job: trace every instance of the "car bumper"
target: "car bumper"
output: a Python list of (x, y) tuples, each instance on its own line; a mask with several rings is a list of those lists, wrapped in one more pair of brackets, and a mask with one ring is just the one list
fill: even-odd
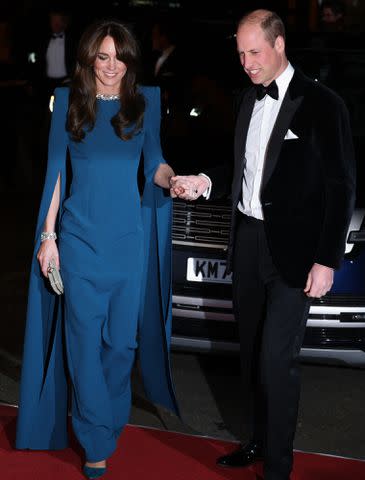
[[(333, 305), (333, 301), (329, 298), (330, 305), (312, 305), (307, 323), (306, 333), (301, 353), (301, 360), (328, 364), (347, 365), (355, 367), (365, 367), (365, 304), (346, 306)], [(233, 354), (239, 352), (239, 345), (238, 332), (232, 311), (232, 302), (228, 300), (214, 299), (180, 295), (173, 295), (173, 316), (172, 349), (205, 353), (216, 353)]]

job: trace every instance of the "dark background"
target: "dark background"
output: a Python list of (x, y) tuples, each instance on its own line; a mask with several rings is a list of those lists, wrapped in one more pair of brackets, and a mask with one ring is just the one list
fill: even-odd
[[(249, 82), (238, 61), (234, 35), (237, 21), (243, 13), (253, 8), (264, 7), (273, 8), (280, 13), (286, 24), (288, 36), (287, 46), (289, 59), (311, 77), (323, 82), (344, 98), (350, 114), (358, 166), (357, 206), (364, 207), (365, 107), (365, 1), (348, 0), (344, 32), (325, 32), (320, 18), (317, 0), (281, 0), (273, 2), (243, 1), (226, 1), (215, 7), (209, 1), (150, 2), (149, 6), (138, 6), (139, 2), (105, 0), (96, 7), (91, 7), (89, 2), (76, 2), (20, 1), (2, 0), (0, 8), (0, 104), (1, 108), (0, 147), (1, 162), (0, 175), (0, 200), (2, 231), (0, 238), (0, 298), (3, 306), (0, 348), (20, 359), (22, 347), (26, 303), (27, 279), (33, 245), (34, 228), (45, 171), (49, 115), (34, 94), (34, 66), (28, 60), (28, 55), (34, 51), (48, 26), (47, 13), (53, 6), (65, 8), (72, 17), (71, 30), (77, 38), (88, 23), (96, 18), (112, 16), (130, 23), (140, 39), (143, 55), (147, 59), (151, 51), (150, 30), (153, 19), (167, 12), (177, 19), (179, 44), (185, 52), (185, 62), (182, 72), (187, 90), (191, 89), (191, 81), (195, 73), (204, 74), (206, 80), (213, 82), (222, 100), (220, 107), (231, 104), (235, 92)], [(204, 162), (219, 162), (222, 155), (230, 151), (232, 128), (228, 122), (212, 125), (204, 121), (204, 115), (194, 120), (195, 126), (191, 127), (192, 119), (188, 113), (207, 91), (202, 90), (194, 95), (189, 92), (182, 124), (186, 130), (175, 128), (172, 145), (165, 143), (167, 161), (180, 173), (190, 173), (189, 159), (195, 169), (204, 166)], [(221, 149), (209, 149), (213, 126), (215, 135), (220, 136)], [(210, 106), (219, 120), (216, 97)], [(207, 118), (215, 118), (210, 109)]]
[[(187, 82), (193, 71), (203, 70), (218, 83), (229, 102), (234, 92), (248, 81), (242, 71), (236, 54), (234, 37), (236, 21), (248, 10), (261, 7), (275, 9), (285, 21), (288, 34), (288, 56), (312, 78), (317, 78), (333, 88), (344, 98), (350, 112), (359, 170), (358, 175), (358, 201), (363, 202), (364, 195), (365, 77), (365, 2), (348, 0), (345, 29), (342, 33), (324, 32), (320, 20), (317, 0), (281, 0), (269, 2), (247, 1), (225, 1), (214, 7), (210, 1), (149, 2), (150, 6), (137, 6), (138, 2), (104, 0), (95, 8), (88, 2), (75, 0), (57, 3), (72, 14), (72, 31), (77, 37), (88, 23), (96, 18), (112, 16), (130, 23), (139, 37), (144, 55), (148, 57), (150, 50), (150, 28), (154, 17), (169, 11), (179, 20), (179, 40), (187, 54), (186, 73)], [(0, 252), (0, 401), (17, 403), (25, 316), (29, 266), (33, 247), (34, 228), (45, 170), (48, 120), (34, 95), (32, 69), (27, 56), (35, 50), (47, 27), (47, 12), (53, 4), (48, 1), (20, 1), (2, 0), (0, 8), (0, 102), (1, 112), (0, 143), (0, 217), (1, 221)], [(365, 456), (363, 437), (364, 371), (333, 367), (306, 366), (304, 370), (303, 392), (296, 447), (358, 457)], [(170, 419), (169, 428), (239, 439), (240, 433), (240, 405), (236, 390), (239, 383), (238, 360), (230, 358), (225, 359), (173, 354), (173, 368), (177, 382), (178, 395), (190, 426), (183, 426), (174, 419)], [(140, 400), (135, 399), (131, 422), (162, 426)], [(167, 159), (187, 169), (176, 156), (179, 149), (173, 148), (175, 158)], [(216, 152), (208, 152), (205, 157), (211, 160)], [(183, 143), (194, 142), (183, 136)]]
[[(71, 30), (76, 39), (88, 23), (97, 18), (110, 16), (118, 18), (130, 24), (139, 38), (146, 66), (151, 50), (150, 30), (154, 18), (168, 14), (177, 22), (178, 44), (185, 52), (182, 75), (187, 95), (182, 116), (175, 125), (165, 125), (165, 131), (174, 134), (163, 137), (166, 159), (178, 173), (193, 173), (193, 169), (204, 168), (204, 162), (217, 163), (232, 150), (232, 127), (222, 114), (233, 103), (234, 93), (249, 82), (239, 63), (234, 36), (238, 19), (248, 10), (261, 7), (274, 9), (283, 17), (287, 30), (287, 47), (289, 59), (309, 76), (326, 84), (342, 96), (350, 112), (358, 169), (357, 206), (365, 207), (364, 169), (365, 145), (365, 1), (346, 0), (347, 7), (343, 31), (336, 32), (324, 30), (317, 0), (239, 1), (225, 1), (215, 6), (209, 1), (133, 1), (104, 0), (95, 7), (84, 1), (67, 1), (59, 2), (20, 0), (2, 0), (0, 8), (0, 104), (1, 108), (0, 145), (0, 201), (2, 229), (4, 234), (0, 236), (0, 296), (3, 304), (0, 349), (20, 359), (23, 339), (28, 274), (33, 245), (34, 228), (44, 176), (47, 157), (47, 141), (50, 115), (47, 106), (41, 105), (37, 96), (34, 72), (37, 66), (28, 61), (29, 54), (37, 51), (37, 46), (48, 27), (48, 11), (55, 7), (65, 9), (71, 16)], [(188, 115), (192, 108), (201, 102), (203, 95), (208, 114), (195, 119)], [(203, 73), (205, 80), (200, 89), (192, 93), (192, 78)], [(214, 98), (207, 98), (207, 87), (214, 85)], [(210, 150), (210, 138), (221, 138)], [(214, 117), (214, 125), (208, 122)], [(222, 105), (217, 103), (218, 94)]]

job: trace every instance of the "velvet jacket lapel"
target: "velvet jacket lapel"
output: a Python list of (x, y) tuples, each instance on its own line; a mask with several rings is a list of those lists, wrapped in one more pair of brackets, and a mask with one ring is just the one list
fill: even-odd
[(293, 117), (303, 99), (304, 85), (305, 80), (295, 70), (295, 72), (285, 95), (280, 109), (267, 146), (261, 189), (263, 191), (275, 168), (282, 145), (284, 141), (284, 138), (290, 126)]
[(235, 131), (235, 144), (234, 148), (235, 162), (232, 193), (232, 198), (236, 207), (238, 197), (241, 191), (242, 180), (245, 164), (245, 148), (248, 130), (251, 117), (256, 98), (256, 93), (254, 88), (250, 88), (243, 97), (240, 110), (237, 119)]

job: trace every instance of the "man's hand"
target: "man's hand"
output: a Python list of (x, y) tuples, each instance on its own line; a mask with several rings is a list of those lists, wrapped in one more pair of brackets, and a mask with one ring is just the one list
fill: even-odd
[(308, 297), (319, 298), (323, 296), (331, 289), (333, 282), (333, 278), (334, 274), (332, 268), (315, 263), (312, 267), (308, 275), (307, 282), (305, 287), (304, 292)]
[(173, 179), (178, 177), (174, 176), (171, 176), (170, 178), (169, 176), (169, 184), (170, 194), (171, 198), (175, 198), (178, 197), (184, 193), (184, 188), (180, 187)]
[(171, 178), (171, 196), (175, 195), (182, 199), (187, 200), (196, 200), (200, 196), (208, 189), (209, 185), (209, 180), (203, 176), (199, 175), (191, 175), (187, 176), (176, 176)]

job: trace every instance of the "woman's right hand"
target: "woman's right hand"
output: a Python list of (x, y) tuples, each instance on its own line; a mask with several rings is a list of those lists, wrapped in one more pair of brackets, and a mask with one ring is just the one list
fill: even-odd
[(58, 248), (54, 239), (47, 239), (49, 240), (44, 240), (41, 244), (37, 254), (37, 259), (39, 262), (41, 270), (44, 276), (48, 278), (48, 269), (50, 261), (53, 259), (57, 268), (60, 268)]

